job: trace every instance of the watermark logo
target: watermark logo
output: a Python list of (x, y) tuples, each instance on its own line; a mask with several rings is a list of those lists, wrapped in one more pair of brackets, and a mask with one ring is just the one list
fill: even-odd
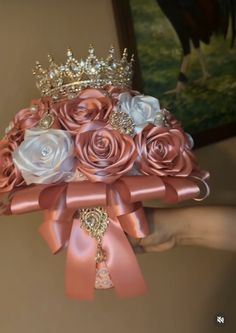
[(220, 313), (215, 316), (215, 321), (218, 327), (219, 326), (224, 326), (225, 324), (225, 315)]

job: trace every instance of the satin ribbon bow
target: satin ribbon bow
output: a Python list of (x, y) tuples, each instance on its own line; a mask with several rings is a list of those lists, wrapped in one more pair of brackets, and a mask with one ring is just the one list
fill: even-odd
[(107, 258), (106, 263), (117, 294), (122, 298), (142, 294), (147, 290), (146, 285), (132, 248), (127, 239), (125, 233), (134, 238), (141, 238), (147, 236), (149, 232), (147, 222), (141, 201), (152, 199), (159, 199), (165, 202), (172, 203), (196, 197), (200, 190), (196, 182), (192, 179), (173, 177), (139, 176), (126, 176), (109, 185), (102, 183), (92, 183), (88, 181), (66, 183), (55, 185), (41, 185), (26, 187), (15, 192), (11, 196), (9, 205), (5, 207), (4, 214), (19, 214), (41, 210), (45, 211), (45, 220), (38, 230), (54, 254), (68, 246), (66, 268), (66, 292), (68, 297), (83, 300), (93, 300), (96, 269), (95, 259), (97, 248), (97, 241), (81, 228), (79, 215), (75, 213), (81, 208), (101, 206), (105, 208), (109, 217), (109, 224), (101, 243)]

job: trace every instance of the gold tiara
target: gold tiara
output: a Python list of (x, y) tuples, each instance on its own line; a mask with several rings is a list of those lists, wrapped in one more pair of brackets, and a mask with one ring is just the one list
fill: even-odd
[(45, 70), (37, 60), (33, 73), (36, 79), (36, 86), (40, 91), (42, 96), (49, 96), (56, 100), (67, 98), (72, 98), (82, 89), (88, 87), (97, 88), (101, 88), (107, 85), (113, 85), (131, 88), (133, 55), (129, 61), (128, 56), (127, 49), (125, 49), (121, 58), (119, 59), (115, 57), (115, 51), (113, 45), (109, 50), (108, 55), (105, 59), (96, 57), (94, 48), (91, 44), (88, 50), (88, 56), (86, 60), (81, 59), (79, 60), (74, 57), (71, 49), (67, 49), (67, 58), (65, 64), (58, 65), (50, 55), (48, 56), (49, 64), (48, 68)]

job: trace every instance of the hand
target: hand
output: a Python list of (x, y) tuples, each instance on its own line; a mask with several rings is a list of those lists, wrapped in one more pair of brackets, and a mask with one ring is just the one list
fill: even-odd
[(171, 209), (165, 209), (145, 208), (146, 215), (151, 229), (151, 234), (147, 237), (140, 240), (139, 246), (142, 246), (145, 252), (156, 252), (163, 251), (171, 249), (177, 245), (178, 241), (178, 234), (179, 222), (173, 220), (173, 215)]

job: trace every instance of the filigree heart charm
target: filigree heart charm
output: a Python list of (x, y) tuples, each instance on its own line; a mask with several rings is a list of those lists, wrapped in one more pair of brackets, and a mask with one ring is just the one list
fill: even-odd
[(99, 241), (101, 240), (107, 228), (109, 222), (108, 217), (108, 215), (105, 210), (101, 207), (94, 207), (96, 208), (92, 208), (80, 209), (79, 212), (81, 224), (81, 228), (85, 229), (90, 235), (90, 236), (95, 238)]
[(41, 119), (39, 123), (39, 127), (43, 129), (48, 129), (53, 125), (54, 121), (54, 116), (51, 114), (49, 113), (47, 114)]

